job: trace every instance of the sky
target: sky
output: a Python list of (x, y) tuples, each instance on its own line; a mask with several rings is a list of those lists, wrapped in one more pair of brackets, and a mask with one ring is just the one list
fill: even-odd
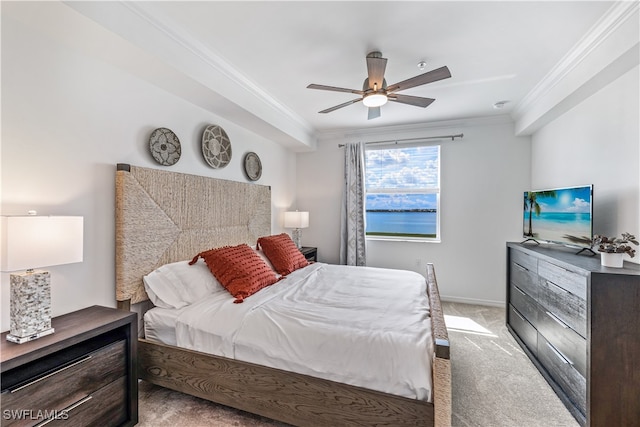
[(437, 188), (439, 184), (439, 146), (427, 146), (425, 147), (408, 147), (388, 149), (371, 149), (366, 151), (367, 201), (367, 209), (416, 209), (437, 208), (437, 194), (409, 194), (405, 193), (389, 194), (373, 194), (369, 191), (401, 188), (412, 190), (423, 188)]
[(568, 213), (591, 213), (591, 193), (590, 186), (585, 186), (560, 190), (556, 190), (557, 198), (547, 197), (543, 197), (537, 196), (537, 203), (541, 206), (541, 212)]

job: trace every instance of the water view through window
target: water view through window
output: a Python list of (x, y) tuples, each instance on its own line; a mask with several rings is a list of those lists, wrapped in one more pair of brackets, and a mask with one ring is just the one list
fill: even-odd
[(435, 238), (437, 230), (437, 195), (433, 194), (426, 195), (404, 195), (405, 201), (412, 207), (398, 208), (402, 203), (395, 204), (396, 208), (374, 208), (379, 200), (374, 197), (367, 196), (366, 227), (367, 234), (383, 236), (401, 235), (417, 237), (426, 237)]
[(366, 233), (370, 236), (401, 237), (411, 237), (433, 239), (438, 238), (439, 207), (439, 146), (414, 146), (408, 147), (377, 149), (369, 149), (366, 153)]

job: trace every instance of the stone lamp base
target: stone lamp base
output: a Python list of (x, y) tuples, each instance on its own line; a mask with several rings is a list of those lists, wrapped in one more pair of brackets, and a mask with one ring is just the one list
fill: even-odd
[(300, 228), (296, 228), (292, 230), (292, 239), (297, 247), (297, 248), (301, 248), (302, 247), (301, 242), (301, 230)]
[(54, 333), (54, 329), (51, 326), (51, 303), (50, 276), (49, 272), (38, 271), (10, 275), (10, 331), (7, 337), (8, 341), (20, 344)]

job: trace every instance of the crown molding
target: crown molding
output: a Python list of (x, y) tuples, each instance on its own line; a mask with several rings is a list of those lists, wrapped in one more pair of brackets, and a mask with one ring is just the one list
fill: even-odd
[(168, 18), (152, 11), (145, 6), (145, 2), (137, 2), (121, 1), (122, 5), (161, 32), (180, 46), (191, 53), (235, 84), (278, 113), (285, 116), (288, 120), (303, 128), (310, 135), (314, 130), (305, 120), (269, 94), (242, 73), (236, 69), (220, 55), (207, 46), (206, 46)]
[(332, 140), (331, 141), (348, 138), (369, 138), (374, 137), (378, 139), (385, 139), (399, 135), (410, 135), (419, 134), (418, 137), (428, 136), (436, 131), (444, 131), (451, 132), (458, 133), (466, 128), (480, 126), (492, 126), (509, 124), (513, 125), (515, 123), (509, 114), (500, 114), (500, 115), (428, 122), (400, 125), (353, 129), (341, 129), (316, 132), (319, 142)]
[(638, 12), (640, 5), (639, 1), (619, 1), (612, 6), (587, 33), (515, 107), (512, 112), (512, 116), (516, 119), (522, 116), (543, 97), (562, 81), (600, 45), (629, 18)]

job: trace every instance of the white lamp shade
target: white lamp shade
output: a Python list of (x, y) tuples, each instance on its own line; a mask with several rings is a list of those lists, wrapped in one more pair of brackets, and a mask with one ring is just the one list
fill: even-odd
[(284, 221), (284, 228), (307, 228), (309, 225), (309, 212), (293, 211), (295, 212), (285, 212)]
[(1, 236), (2, 244), (1, 263), (2, 271), (13, 271), (80, 262), (83, 260), (83, 217), (75, 216), (2, 216), (1, 221), (2, 234)]

